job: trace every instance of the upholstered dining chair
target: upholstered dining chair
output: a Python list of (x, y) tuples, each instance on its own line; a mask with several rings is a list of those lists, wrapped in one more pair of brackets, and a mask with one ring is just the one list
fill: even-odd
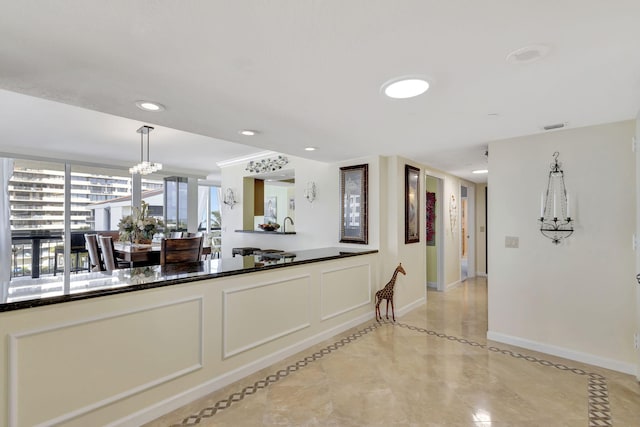
[(111, 272), (116, 269), (129, 267), (129, 263), (122, 261), (118, 261), (116, 258), (114, 249), (113, 238), (110, 236), (99, 235), (98, 240), (102, 254), (104, 263), (104, 267), (107, 272)]
[(98, 246), (97, 234), (85, 234), (86, 247), (88, 251), (89, 255), (90, 263), (90, 271), (104, 271), (104, 267)]
[(175, 239), (161, 239), (161, 247), (160, 264), (162, 265), (189, 262), (200, 261), (203, 243), (203, 237), (190, 237)]

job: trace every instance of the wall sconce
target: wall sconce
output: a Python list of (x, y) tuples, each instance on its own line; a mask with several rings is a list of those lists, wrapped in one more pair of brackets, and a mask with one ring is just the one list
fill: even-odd
[(308, 184), (307, 185), (305, 190), (304, 191), (304, 197), (309, 201), (307, 202), (313, 203), (317, 196), (317, 188), (315, 182), (311, 181), (306, 183)]
[(551, 240), (556, 245), (573, 233), (573, 219), (571, 218), (569, 196), (565, 188), (564, 175), (562, 168), (561, 170), (562, 163), (558, 162), (559, 152), (553, 153), (554, 161), (550, 166), (551, 169), (548, 176), (548, 182), (546, 193), (541, 194), (540, 221), (540, 230), (543, 235)]
[(230, 209), (233, 209), (233, 206), (238, 203), (236, 200), (236, 196), (231, 188), (227, 188), (224, 194), (223, 201), (225, 205), (229, 206)]
[(449, 210), (450, 218), (451, 232), (452, 236), (455, 232), (455, 228), (457, 221), (458, 210), (455, 195), (452, 194), (449, 203)]

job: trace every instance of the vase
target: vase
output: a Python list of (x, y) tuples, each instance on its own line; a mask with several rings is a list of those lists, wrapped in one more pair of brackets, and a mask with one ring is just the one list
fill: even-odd
[(153, 241), (150, 239), (139, 236), (141, 237), (135, 237), (134, 242), (136, 244), (149, 244)]

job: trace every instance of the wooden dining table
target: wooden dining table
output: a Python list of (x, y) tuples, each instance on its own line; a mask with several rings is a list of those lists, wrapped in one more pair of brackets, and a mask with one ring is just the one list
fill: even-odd
[[(114, 242), (114, 251), (118, 259), (129, 262), (132, 267), (152, 265), (160, 265), (160, 254), (161, 250), (160, 243), (142, 244), (135, 244), (119, 242)], [(211, 254), (211, 246), (203, 246), (202, 256), (207, 256)]]

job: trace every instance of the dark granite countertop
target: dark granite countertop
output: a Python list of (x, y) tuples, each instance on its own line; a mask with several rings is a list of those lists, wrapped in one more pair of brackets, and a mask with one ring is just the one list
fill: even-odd
[(12, 291), (6, 301), (0, 301), (0, 312), (16, 310), (78, 300), (179, 284), (208, 279), (262, 271), (291, 266), (368, 254), (377, 253), (377, 250), (356, 250), (348, 248), (331, 247), (318, 249), (295, 251), (287, 251), (281, 259), (273, 259), (273, 255), (262, 257), (260, 255), (208, 260), (200, 262), (179, 264), (163, 267), (159, 266), (143, 267), (117, 270), (112, 273), (101, 272), (72, 274), (69, 289), (65, 290), (60, 276), (37, 279), (13, 280), (10, 285)]
[(285, 231), (280, 231), (252, 230), (235, 230), (235, 232), (240, 233), (251, 233), (260, 234), (281, 235), (295, 235), (296, 233), (295, 231), (283, 232)]

